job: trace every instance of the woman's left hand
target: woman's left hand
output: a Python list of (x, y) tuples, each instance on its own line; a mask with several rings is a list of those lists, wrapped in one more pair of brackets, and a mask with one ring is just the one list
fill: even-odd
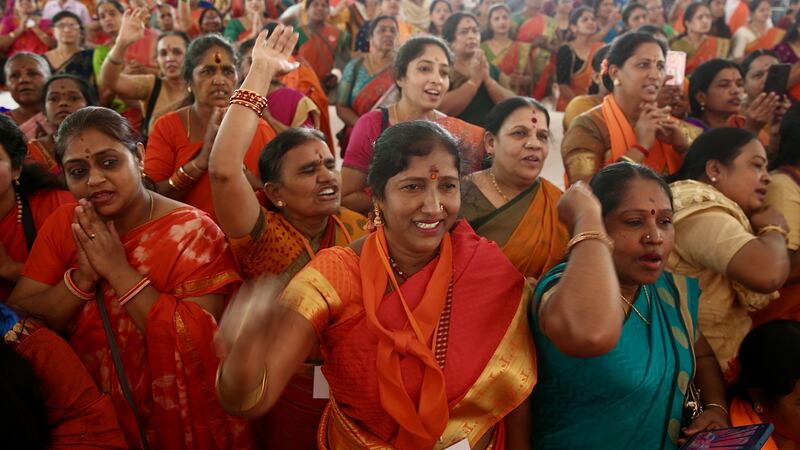
[(689, 145), (686, 137), (679, 127), (678, 119), (671, 116), (659, 122), (656, 134), (657, 139), (662, 142), (670, 145), (679, 150), (687, 150)]
[(80, 199), (76, 208), (73, 228), (78, 244), (82, 249), (91, 265), (100, 277), (109, 280), (117, 272), (131, 267), (121, 240), (112, 222), (105, 223), (98, 215), (91, 203), (85, 199)]
[(706, 409), (696, 418), (692, 421), (690, 425), (682, 430), (682, 435), (678, 442), (680, 446), (690, 437), (699, 432), (709, 430), (715, 430), (730, 427), (728, 417), (721, 409), (714, 407)]

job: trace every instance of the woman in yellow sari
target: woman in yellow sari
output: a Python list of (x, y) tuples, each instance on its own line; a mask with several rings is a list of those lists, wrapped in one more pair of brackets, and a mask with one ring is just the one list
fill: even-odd
[(569, 184), (579, 180), (588, 180), (605, 165), (621, 160), (643, 163), (660, 174), (673, 173), (680, 167), (683, 152), (688, 148), (688, 141), (677, 118), (671, 117), (669, 107), (660, 108), (656, 103), (658, 92), (665, 79), (664, 64), (666, 44), (650, 34), (635, 32), (622, 35), (614, 41), (607, 55), (607, 64), (603, 69), (603, 83), (611, 92), (600, 105), (577, 117), (571, 124), (562, 141), (561, 151)]
[(562, 194), (561, 190), (540, 175), (549, 152), (550, 138), (550, 119), (546, 108), (535, 100), (525, 97), (513, 97), (496, 105), (488, 114), (485, 142), (487, 154), (491, 159), (491, 168), (471, 174), (462, 181), (462, 208), (460, 213), (480, 235), (497, 243), (515, 267), (527, 277), (538, 278), (563, 258), (569, 233), (559, 220), (556, 206)]
[[(258, 98), (264, 98), (273, 78), (294, 69), (297, 63), (281, 60), (279, 65), (265, 58), (260, 50), (264, 40), (263, 34), (256, 43), (252, 66), (240, 89), (235, 92), (217, 135), (209, 159), (209, 170), (212, 194), (218, 221), (228, 238), (242, 274), (248, 279), (266, 276), (280, 276), (284, 285), (323, 249), (337, 245), (346, 245), (363, 234), (364, 217), (359, 214), (340, 208), (340, 176), (335, 167), (335, 160), (321, 133), (312, 129), (291, 128), (281, 133), (266, 145), (259, 159), (259, 171), (264, 188), (266, 206), (262, 205), (242, 169), (243, 159), (262, 118), (249, 106)], [(302, 449), (315, 447), (314, 434), (327, 401), (312, 398), (314, 363), (319, 364), (321, 357), (318, 351), (309, 356), (309, 363), (299, 369), (272, 414), (260, 421), (255, 428), (266, 448)], [(292, 30), (278, 26), (273, 33), (281, 37), (284, 30)]]
[(682, 21), (686, 31), (670, 44), (670, 48), (675, 51), (684, 51), (687, 55), (685, 72), (688, 76), (695, 68), (704, 62), (716, 58), (727, 58), (730, 50), (730, 40), (716, 37), (710, 35), (711, 25), (711, 13), (709, 8), (705, 3), (698, 2), (690, 4), (686, 9)]
[[(536, 380), (533, 347), (525, 316), (529, 293), (523, 278), (492, 243), (478, 237), (465, 223), (456, 220), (460, 204), (458, 146), (448, 132), (430, 121), (410, 121), (388, 128), (377, 142), (369, 180), (375, 196), (375, 233), (345, 248), (326, 249), (290, 282), (277, 305), (269, 301), (272, 294), (240, 295), (223, 321), (222, 343), (229, 353), (218, 369), (217, 393), (230, 412), (253, 417), (271, 409), (287, 382), (313, 348), (319, 345), (326, 359), (322, 370), (329, 383), (331, 398), (318, 434), (319, 449), (397, 448), (403, 450), (449, 447), (456, 444), (476, 450), (529, 447), (528, 427), (524, 423), (528, 397)], [(282, 61), (293, 43), (286, 33), (254, 47)]]
[(716, 128), (705, 132), (694, 141), (679, 172), (670, 179), (674, 202), (675, 247), (667, 262), (668, 271), (698, 279), (701, 290), (698, 325), (708, 340), (729, 383), (736, 380), (736, 352), (744, 337), (752, 327), (751, 312), (762, 309), (778, 296), (777, 291), (784, 283), (789, 273), (790, 265), (786, 241), (788, 230), (784, 216), (774, 208), (766, 207), (765, 200), (771, 178), (767, 170), (767, 157), (763, 146), (752, 133), (738, 128)]
[(529, 57), (531, 50), (531, 45), (513, 39), (511, 32), (510, 8), (505, 4), (495, 4), (489, 9), (487, 22), (487, 27), (483, 32), (481, 47), (489, 63), (497, 67), (502, 72), (510, 77), (510, 89), (522, 95), (530, 91), (533, 80), (531, 61)]
[(770, 20), (771, 18), (771, 4), (769, 0), (751, 0), (750, 6), (750, 22), (746, 25), (739, 28), (732, 37), (730, 57), (735, 60), (739, 61), (747, 55), (757, 50), (762, 49), (770, 50), (776, 46), (782, 39), (785, 34), (785, 31), (772, 25)]

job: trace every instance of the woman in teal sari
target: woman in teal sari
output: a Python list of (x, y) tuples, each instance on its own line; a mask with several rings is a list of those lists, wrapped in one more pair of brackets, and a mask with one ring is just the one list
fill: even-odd
[[(674, 241), (670, 187), (648, 167), (623, 162), (608, 166), (594, 176), (589, 190), (583, 182), (569, 189), (559, 202), (559, 215), (574, 235), (568, 246), (568, 259), (545, 274), (537, 286), (529, 317), (537, 348), (539, 382), (532, 395), (533, 448), (676, 449), (681, 441), (702, 430), (728, 427), (729, 420), (722, 374), (710, 346), (696, 327), (699, 291), (696, 281), (662, 272)], [(691, 382), (700, 390), (702, 411), (695, 417), (684, 417), (684, 406)]]

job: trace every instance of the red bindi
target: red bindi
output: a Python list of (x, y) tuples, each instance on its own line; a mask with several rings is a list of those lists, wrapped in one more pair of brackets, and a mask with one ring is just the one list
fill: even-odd
[(536, 117), (532, 117), (531, 120), (531, 121), (533, 124), (537, 124), (538, 123), (538, 119)]
[(436, 167), (435, 165), (431, 167), (429, 172), (430, 174), (430, 178), (431, 180), (435, 180), (438, 179), (439, 174), (439, 170), (437, 166)]
[(214, 56), (214, 60), (217, 65), (218, 63), (218, 65), (222, 63), (222, 59), (220, 54), (219, 52), (215, 52)]
[(651, 215), (655, 216), (656, 212), (654, 209), (651, 209), (650, 214), (651, 212)]

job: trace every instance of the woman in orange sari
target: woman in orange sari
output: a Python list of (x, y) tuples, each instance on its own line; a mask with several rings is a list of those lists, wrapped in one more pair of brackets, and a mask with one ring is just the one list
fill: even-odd
[(621, 36), (614, 41), (607, 55), (607, 65), (603, 69), (603, 83), (611, 93), (605, 97), (602, 104), (588, 111), (575, 119), (565, 134), (561, 148), (568, 183), (589, 179), (605, 165), (622, 160), (644, 164), (660, 174), (671, 174), (678, 170), (682, 161), (682, 155), (688, 148), (687, 138), (681, 129), (679, 120), (671, 116), (669, 108), (659, 108), (656, 103), (658, 92), (665, 79), (664, 65), (666, 45), (656, 37), (645, 33), (633, 32)]
[(570, 42), (561, 46), (558, 51), (555, 58), (555, 66), (556, 80), (559, 86), (559, 94), (556, 107), (557, 111), (564, 111), (568, 103), (575, 97), (587, 95), (592, 81), (592, 71), (591, 62), (598, 49), (603, 46), (603, 41), (591, 41), (592, 36), (596, 33), (597, 26), (594, 17), (593, 11), (587, 7), (579, 7), (570, 15), (570, 28), (574, 37)]
[(740, 27), (734, 34), (732, 38), (730, 56), (733, 59), (739, 61), (747, 55), (757, 50), (762, 49), (770, 50), (776, 46), (782, 39), (786, 31), (771, 25), (771, 3), (767, 0), (752, 0), (749, 6), (751, 11), (750, 22), (745, 26)]
[(345, 66), (342, 77), (338, 87), (336, 111), (339, 118), (345, 123), (345, 128), (339, 133), (339, 143), (344, 155), (353, 127), (360, 117), (377, 107), (386, 106), (395, 102), (398, 95), (392, 74), (392, 65), (395, 55), (395, 46), (397, 41), (398, 25), (397, 21), (394, 17), (386, 16), (379, 16), (370, 21), (370, 41), (369, 52), (364, 56), (353, 59)]
[(237, 449), (250, 448), (252, 441), (245, 423), (225, 415), (214, 395), (210, 395), (217, 359), (212, 339), (225, 302), (239, 281), (235, 265), (221, 231), (205, 213), (145, 189), (141, 174), (141, 145), (136, 143), (131, 125), (115, 112), (106, 108), (86, 107), (68, 117), (61, 125), (57, 143), (57, 158), (78, 205), (64, 205), (56, 210), (42, 227), (9, 304), (30, 315), (39, 316), (50, 329), (64, 334), (102, 392), (109, 393), (129, 447), (141, 448), (146, 440), (150, 448)]
[(790, 450), (800, 447), (800, 430), (797, 426), (800, 421), (800, 345), (800, 323), (794, 321), (782, 320), (768, 323), (753, 329), (744, 339), (739, 350), (740, 377), (736, 387), (736, 396), (731, 405), (731, 421), (733, 426), (740, 426), (768, 423), (774, 424), (774, 432), (761, 449), (766, 450)]
[(332, 73), (335, 66), (342, 67), (341, 61), (349, 47), (349, 36), (347, 32), (340, 30), (336, 27), (326, 23), (329, 15), (329, 5), (328, 0), (305, 0), (305, 6), (308, 22), (299, 28), (300, 38), (298, 45), (297, 55), (307, 61), (312, 67), (315, 73), (322, 83), (328, 90), (336, 86), (336, 80)]
[(367, 186), (367, 173), (372, 160), (374, 142), (387, 127), (404, 121), (420, 119), (435, 121), (459, 138), (466, 167), (473, 171), (478, 169), (483, 158), (483, 129), (437, 111), (448, 88), (452, 55), (447, 46), (441, 39), (430, 36), (419, 36), (411, 39), (401, 47), (397, 54), (394, 65), (394, 74), (401, 93), (401, 99), (392, 106), (367, 113), (357, 121), (344, 158), (342, 173), (342, 205), (366, 215), (371, 208), (371, 200), (365, 190)]
[[(53, 130), (57, 130), (63, 120), (70, 114), (81, 108), (94, 104), (88, 84), (81, 79), (71, 75), (61, 74), (50, 77), (43, 87), (44, 103), (44, 113), (48, 123)], [(54, 156), (56, 131), (44, 136), (30, 140), (28, 144), (28, 160), (39, 164), (46, 170), (56, 175), (60, 175), (60, 169)]]
[(536, 381), (533, 347), (525, 316), (529, 293), (523, 278), (493, 243), (478, 237), (464, 222), (456, 220), (460, 204), (458, 146), (442, 127), (428, 121), (410, 121), (389, 128), (378, 141), (369, 181), (375, 195), (374, 220), (377, 231), (345, 248), (325, 249), (290, 282), (275, 308), (252, 310), (252, 306), (268, 304), (263, 295), (237, 298), (234, 309), (221, 322), (228, 355), (220, 366), (216, 391), (230, 412), (253, 417), (271, 409), (287, 382), (313, 348), (319, 345), (325, 358), (322, 370), (330, 386), (330, 399), (317, 436), (320, 449), (396, 448), (404, 450), (458, 446), (475, 449), (529, 448), (528, 428), (523, 421), (528, 409), (526, 400)]
[(671, 50), (685, 52), (687, 56), (685, 71), (686, 75), (691, 74), (694, 69), (705, 61), (716, 58), (727, 59), (730, 49), (730, 40), (716, 37), (710, 35), (711, 23), (711, 13), (709, 7), (701, 2), (691, 3), (686, 9), (682, 21), (686, 31), (670, 44)]
[[(228, 237), (242, 274), (248, 279), (278, 276), (286, 283), (322, 250), (337, 245), (344, 246), (364, 234), (365, 217), (339, 207), (339, 174), (335, 167), (335, 158), (325, 143), (324, 136), (316, 130), (291, 128), (281, 133), (267, 145), (261, 155), (259, 163), (267, 206), (262, 206), (241, 168), (245, 153), (260, 120), (258, 115), (236, 101), (225, 116), (210, 157), (211, 186), (220, 225)], [(328, 400), (313, 398), (314, 368), (322, 363), (318, 350), (293, 378), (279, 403), (270, 414), (255, 423), (263, 448), (280, 448), (286, 450), (315, 448), (317, 427)], [(293, 69), (287, 54), (275, 55), (264, 51), (264, 36), (254, 46), (252, 66), (240, 90), (254, 92), (263, 99), (274, 75)], [(278, 26), (273, 32), (291, 34), (292, 28)]]
[(487, 27), (483, 32), (481, 47), (489, 63), (494, 65), (510, 78), (510, 89), (522, 95), (530, 91), (534, 77), (529, 57), (531, 52), (531, 45), (512, 38), (511, 31), (510, 8), (504, 4), (496, 4), (489, 9), (487, 23)]
[(463, 180), (461, 185), (462, 205), (460, 215), (466, 219), (478, 234), (497, 243), (515, 267), (527, 277), (538, 279), (547, 271), (563, 259), (569, 234), (559, 220), (556, 206), (562, 194), (561, 190), (540, 175), (549, 152), (550, 138), (550, 117), (544, 106), (532, 99), (525, 97), (514, 97), (498, 104), (488, 113), (486, 140), (487, 154), (491, 161), (491, 168), (472, 174)]
[[(169, 197), (183, 201), (206, 212), (215, 218), (208, 172), (208, 159), (218, 127), (237, 81), (234, 51), (228, 42), (217, 35), (207, 35), (192, 41), (187, 51), (182, 71), (194, 97), (192, 104), (161, 116), (156, 122), (150, 133), (144, 159), (144, 169), (147, 176), (157, 184), (159, 192)], [(260, 123), (244, 159), (245, 168), (252, 174), (258, 175), (258, 159), (264, 145), (275, 136), (275, 131), (264, 121)]]
[(47, 217), (61, 205), (72, 201), (72, 197), (61, 186), (58, 180), (48, 174), (38, 166), (25, 164), (27, 149), (25, 137), (11, 119), (0, 115), (0, 206), (0, 263), (0, 304), (7, 300), (16, 283), (36, 237), (37, 230), (41, 228)]

